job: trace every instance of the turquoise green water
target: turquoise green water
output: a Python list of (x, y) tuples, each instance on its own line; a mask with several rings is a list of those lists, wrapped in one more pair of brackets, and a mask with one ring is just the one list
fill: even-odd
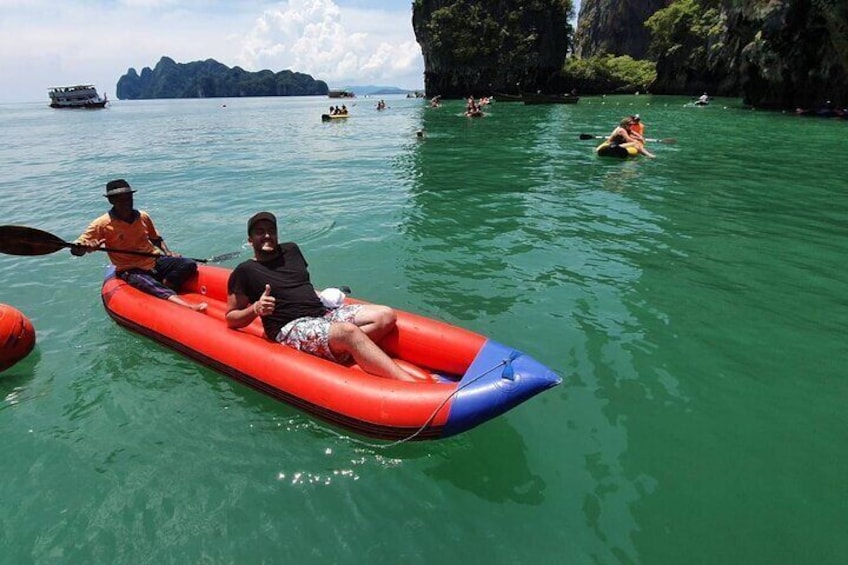
[[(348, 122), (321, 124), (326, 98), (116, 102), (99, 112), (55, 112), (44, 105), (0, 106), (0, 224), (27, 224), (72, 240), (107, 204), (101, 196), (106, 180), (125, 176), (138, 190), (136, 203), (150, 212), (173, 249), (203, 258), (243, 248), (245, 219), (260, 208), (279, 213), (283, 235), (301, 243), (318, 286), (349, 284), (357, 296), (457, 323), (527, 352), (565, 377), (564, 383), (491, 422), (455, 438), (380, 450), (118, 327), (106, 316), (98, 296), (106, 255), (23, 257), (0, 255), (0, 300), (26, 312), (38, 331), (36, 352), (0, 376), (0, 562), (9, 563), (360, 563), (381, 561), (496, 563), (842, 563), (848, 550), (846, 329), (848, 325), (844, 261), (848, 254), (848, 164), (842, 155), (847, 123), (743, 110), (736, 100), (718, 100), (707, 108), (686, 108), (682, 97), (585, 98), (576, 106), (493, 105), (484, 119), (467, 120), (458, 101), (430, 110), (421, 101), (389, 97), (387, 112), (374, 111), (375, 100), (359, 99)], [(677, 144), (653, 144), (656, 161), (597, 159), (580, 133), (605, 134), (624, 114), (641, 113), (650, 137), (677, 139)]]

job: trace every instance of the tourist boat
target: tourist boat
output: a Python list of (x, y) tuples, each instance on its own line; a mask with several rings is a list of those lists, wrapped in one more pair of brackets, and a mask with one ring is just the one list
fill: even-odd
[(107, 96), (99, 96), (94, 85), (77, 85), (75, 86), (52, 87), (49, 89), (50, 105), (51, 108), (71, 108), (94, 109), (104, 108), (108, 102)]
[(638, 154), (638, 150), (634, 147), (631, 146), (625, 147), (618, 145), (613, 145), (606, 141), (594, 149), (597, 155), (604, 157), (612, 157), (624, 159), (631, 157), (636, 157)]
[(350, 91), (344, 90), (331, 90), (327, 93), (329, 98), (355, 98), (355, 93)]
[[(180, 296), (188, 302), (207, 302), (208, 310), (202, 314), (141, 292), (114, 275), (110, 267), (102, 287), (102, 301), (109, 315), (119, 324), (156, 341), (207, 366), (318, 417), (323, 420), (365, 436), (393, 440), (432, 440), (459, 434), (497, 416), (541, 392), (562, 382), (559, 376), (529, 356), (470, 331), (443, 322), (397, 310), (397, 328), (380, 345), (406, 369), (425, 376), (420, 382), (406, 382), (369, 375), (355, 366), (342, 365), (292, 349), (266, 339), (259, 319), (244, 329), (229, 329), (226, 324), (228, 268), (200, 265), (197, 274), (184, 286)], [(363, 303), (348, 297), (345, 303)]]
[(837, 118), (848, 119), (848, 108), (835, 108), (831, 106), (827, 106), (816, 109), (811, 109), (795, 108), (795, 114), (801, 116), (812, 116), (826, 118)]
[(521, 94), (515, 95), (495, 92), (494, 95), (494, 100), (497, 102), (523, 102), (523, 97)]
[(579, 100), (579, 96), (576, 96), (568, 94), (552, 94), (530, 93), (524, 92), (522, 94), (522, 98), (525, 105), (558, 104), (576, 104)]

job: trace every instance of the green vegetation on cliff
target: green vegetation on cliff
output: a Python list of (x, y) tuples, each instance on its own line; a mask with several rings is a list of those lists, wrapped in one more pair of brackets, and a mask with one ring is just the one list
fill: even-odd
[(582, 59), (574, 58), (568, 59), (563, 69), (562, 74), (564, 81), (571, 85), (580, 93), (632, 93), (637, 91), (646, 92), (655, 80), (657, 75), (655, 65), (652, 61), (636, 60), (627, 55), (621, 56), (607, 55)]
[(230, 68), (212, 59), (182, 64), (163, 56), (153, 70), (145, 66), (140, 75), (132, 68), (118, 80), (116, 94), (119, 99), (197, 98), (275, 96), (323, 95), (329, 93), (327, 84), (308, 75), (287, 70), (275, 73), (269, 70), (248, 73), (239, 67)]
[(712, 93), (742, 95), (748, 103), (761, 107), (783, 109), (819, 107), (830, 100), (839, 105), (848, 105), (848, 6), (845, 0), (751, 0), (745, 3), (734, 0), (674, 0), (668, 7), (655, 13), (646, 23), (652, 33), (652, 51), (657, 61), (658, 79), (654, 86), (654, 91), (679, 93), (708, 90)]
[(655, 86), (658, 90), (671, 93), (698, 93), (705, 91), (715, 94), (732, 95), (738, 93), (739, 84), (736, 66), (737, 54), (730, 54), (727, 43), (727, 16), (714, 0), (676, 0), (647, 19), (645, 26), (650, 30), (652, 39), (650, 49), (653, 59), (658, 62), (657, 67), (659, 80)]

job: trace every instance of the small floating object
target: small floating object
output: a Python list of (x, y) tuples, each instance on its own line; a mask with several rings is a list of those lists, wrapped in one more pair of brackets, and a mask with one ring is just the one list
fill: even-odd
[(14, 307), (0, 303), (0, 371), (6, 370), (27, 356), (34, 348), (36, 336), (33, 325), (25, 315)]

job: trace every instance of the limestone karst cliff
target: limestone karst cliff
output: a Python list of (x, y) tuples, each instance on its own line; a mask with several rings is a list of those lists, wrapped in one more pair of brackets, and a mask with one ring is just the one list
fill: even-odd
[(196, 98), (265, 96), (326, 95), (329, 88), (324, 81), (317, 81), (308, 75), (287, 70), (275, 73), (269, 70), (249, 72), (237, 67), (230, 68), (212, 59), (187, 63), (178, 63), (167, 57), (162, 57), (153, 69), (145, 67), (139, 75), (133, 67), (118, 80), (116, 94), (119, 99)]
[(413, 30), (421, 47), (425, 65), (425, 88), (428, 96), (438, 95), (457, 98), (476, 93), (515, 92), (522, 90), (554, 90), (558, 88), (553, 78), (561, 70), (572, 39), (572, 29), (568, 19), (574, 14), (571, 0), (414, 0), (413, 5)]
[[(848, 106), (848, 3), (844, 0), (772, 0), (746, 3), (736, 7), (729, 6), (737, 3), (727, 2), (728, 28), (728, 43), (730, 50), (739, 52), (739, 72), (741, 89), (747, 102), (760, 107), (779, 109), (788, 108), (820, 108), (830, 103), (841, 108)], [(746, 29), (754, 33), (748, 35), (740, 32)]]
[(672, 0), (582, 0), (579, 13), (575, 39), (574, 53), (578, 57), (584, 58), (603, 54), (622, 55), (629, 55), (635, 59), (644, 59), (649, 58), (650, 33), (643, 23), (656, 11), (667, 6)]
[[(583, 58), (607, 53), (622, 54), (656, 61), (657, 78), (650, 88), (653, 93), (680, 94), (696, 94), (705, 91), (715, 95), (741, 96), (751, 105), (773, 109), (816, 108), (830, 103), (840, 107), (848, 106), (848, 2), (843, 0), (632, 0), (583, 0), (578, 21), (575, 53)], [(642, 33), (643, 29), (648, 31), (647, 39)], [(650, 29), (644, 27), (647, 19)]]

